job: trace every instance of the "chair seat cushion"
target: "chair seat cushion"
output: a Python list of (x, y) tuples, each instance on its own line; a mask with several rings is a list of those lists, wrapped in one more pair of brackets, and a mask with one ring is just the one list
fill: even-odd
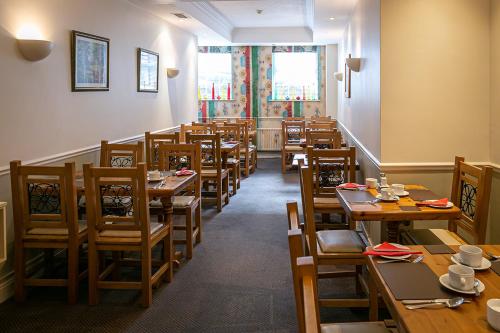
[(301, 152), (305, 149), (304, 148), (298, 145), (285, 145), (284, 148), (287, 151), (294, 151)]
[(314, 204), (314, 208), (334, 208), (332, 209), (342, 208), (341, 204), (339, 202), (338, 198), (334, 197), (314, 197), (313, 200)]
[[(247, 149), (248, 148), (244, 147), (240, 149), (240, 153), (242, 154), (246, 153)], [(255, 149), (255, 147), (249, 147), (249, 153), (253, 152)]]
[(390, 332), (385, 326), (384, 322), (355, 322), (351, 323), (329, 324), (321, 324), (321, 333), (386, 333)]
[(361, 253), (364, 249), (364, 245), (361, 240), (357, 233), (353, 230), (323, 230), (316, 233), (318, 242), (322, 251), (326, 253)]
[(228, 158), (227, 160), (227, 164), (232, 164), (236, 165), (238, 164), (238, 160), (235, 158)]
[(196, 197), (194, 196), (174, 196), (173, 199), (173, 207), (176, 208), (184, 208), (189, 206), (195, 201)]
[[(25, 234), (32, 235), (48, 235), (67, 236), (68, 234), (68, 229), (66, 228), (52, 228), (36, 227), (38, 228), (33, 228), (28, 230)], [(87, 230), (87, 222), (85, 221), (78, 221), (78, 231), (79, 233), (83, 232)], [(51, 222), (46, 222), (49, 223)]]
[[(136, 238), (141, 236), (141, 232), (139, 231), (127, 230), (104, 230), (99, 233), (99, 236), (104, 237), (115, 237), (132, 238)], [(150, 234), (153, 234), (159, 230), (164, 226), (164, 224), (152, 222), (151, 224), (150, 222)]]
[[(202, 169), (201, 174), (203, 176), (208, 176), (215, 177), (217, 174), (217, 170), (215, 169)], [(221, 173), (223, 174), (229, 171), (226, 169), (222, 169)]]

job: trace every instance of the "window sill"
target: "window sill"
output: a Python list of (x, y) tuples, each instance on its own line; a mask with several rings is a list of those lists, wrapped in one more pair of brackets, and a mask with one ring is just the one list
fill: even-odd
[(286, 100), (276, 100), (272, 99), (274, 100), (270, 100), (270, 102), (321, 102), (321, 100), (317, 99), (319, 100), (304, 100), (302, 99), (298, 100), (294, 99)]
[(226, 99), (200, 99), (200, 101), (208, 101), (223, 102), (228, 102), (237, 101), (234, 99), (228, 99), (230, 100)]

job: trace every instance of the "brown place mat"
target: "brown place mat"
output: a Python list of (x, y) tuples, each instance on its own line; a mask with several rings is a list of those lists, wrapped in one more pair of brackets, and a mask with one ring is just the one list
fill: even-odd
[(415, 206), (399, 206), (399, 208), (403, 211), (421, 211), (421, 209), (419, 207)]
[(437, 237), (431, 230), (427, 229), (415, 229), (407, 232), (406, 235), (410, 238), (412, 243), (414, 244), (421, 245), (440, 245), (444, 244), (442, 240)]
[(393, 295), (396, 300), (413, 299), (425, 299), (450, 298), (450, 295), (440, 286), (439, 279), (427, 265), (421, 263), (417, 264), (409, 263), (391, 263), (387, 264), (380, 264), (376, 266)]
[(342, 195), (349, 204), (349, 202), (358, 201), (356, 202), (363, 201), (370, 201), (375, 199), (375, 197), (371, 195), (371, 193), (367, 191), (349, 190), (337, 190), (337, 191), (342, 193)]
[(433, 192), (429, 190), (408, 190), (409, 193), (409, 197), (415, 201), (435, 200), (436, 200), (443, 198), (437, 195)]
[(491, 269), (498, 275), (500, 276), (500, 260), (495, 260), (497, 261), (492, 261)]
[(441, 245), (424, 245), (424, 248), (431, 254), (454, 254), (456, 253), (453, 249), (448, 246), (444, 244), (439, 244)]

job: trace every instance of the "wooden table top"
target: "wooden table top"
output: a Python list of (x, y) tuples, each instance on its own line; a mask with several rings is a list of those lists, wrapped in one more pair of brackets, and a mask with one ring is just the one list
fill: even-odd
[(235, 150), (240, 144), (241, 143), (229, 143), (225, 142), (221, 144), (221, 152), (226, 153), (228, 153)]
[[(460, 216), (461, 212), (459, 208), (455, 206), (451, 208), (445, 209), (426, 207), (420, 207), (420, 211), (402, 211), (399, 206), (416, 206), (416, 202), (408, 196), (402, 197), (396, 202), (379, 202), (374, 205), (368, 204), (353, 204), (349, 203), (342, 190), (337, 190), (337, 196), (340, 203), (344, 209), (347, 215), (356, 221), (398, 221), (421, 220), (447, 220), (456, 218)], [(405, 190), (418, 189), (427, 189), (423, 186), (417, 185), (405, 185)], [(375, 189), (367, 189), (374, 198), (379, 192)]]
[[(471, 303), (465, 303), (458, 308), (454, 309), (444, 308), (433, 308), (427, 309), (409, 310), (399, 301), (394, 298), (389, 288), (386, 284), (377, 268), (377, 263), (378, 257), (370, 256), (368, 265), (372, 274), (393, 318), (398, 324), (400, 333), (408, 332), (409, 333), (418, 332), (431, 333), (435, 332), (444, 333), (448, 332), (459, 333), (469, 332), (473, 333), (488, 332), (494, 332), (493, 328), (488, 325), (486, 316), (487, 312), (486, 301), (492, 298), (500, 298), (500, 276), (490, 269), (482, 271), (476, 271), (476, 277), (485, 284), (485, 291), (478, 297), (466, 295), (473, 300)], [(411, 250), (422, 251), (425, 256), (423, 263), (429, 266), (436, 275), (438, 277), (448, 272), (448, 266), (454, 263), (450, 260), (451, 254), (442, 254), (432, 255), (422, 246), (410, 246)], [(480, 245), (484, 250), (500, 256), (500, 245)], [(451, 246), (458, 254), (458, 246)]]

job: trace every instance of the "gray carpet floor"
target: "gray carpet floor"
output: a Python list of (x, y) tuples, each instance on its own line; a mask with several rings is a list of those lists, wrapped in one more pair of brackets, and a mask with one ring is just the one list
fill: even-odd
[[(100, 305), (88, 307), (86, 281), (82, 283), (79, 304), (71, 306), (66, 304), (65, 289), (53, 288), (36, 288), (31, 290), (26, 303), (18, 304), (11, 300), (0, 305), (0, 332), (296, 332), (295, 307), (288, 253), (286, 207), (286, 200), (300, 200), (297, 173), (292, 171), (283, 176), (280, 171), (280, 159), (266, 157), (259, 160), (259, 169), (252, 175), (243, 181), (237, 195), (231, 198), (230, 204), (219, 213), (212, 207), (208, 206), (203, 209), (203, 242), (195, 247), (193, 259), (182, 264), (175, 274), (173, 283), (161, 285), (153, 294), (153, 305), (146, 309), (141, 307), (138, 293), (130, 291), (117, 291), (103, 292)], [(367, 311), (363, 309), (321, 309), (322, 321), (356, 321), (367, 320)], [(329, 289), (329, 293), (340, 296), (353, 293), (353, 281), (348, 278), (336, 280), (327, 286), (319, 286)]]

